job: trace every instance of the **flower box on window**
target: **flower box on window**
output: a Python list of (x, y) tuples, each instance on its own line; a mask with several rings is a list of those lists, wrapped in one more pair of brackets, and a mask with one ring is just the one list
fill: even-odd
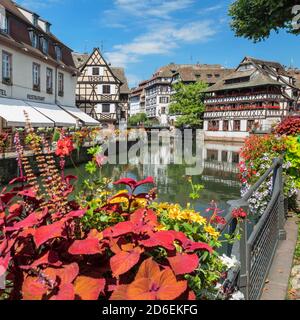
[(2, 83), (8, 85), (12, 85), (12, 79), (10, 78), (3, 78), (2, 81)]
[(40, 85), (35, 84), (34, 86), (33, 84), (33, 90), (36, 91), (40, 91)]

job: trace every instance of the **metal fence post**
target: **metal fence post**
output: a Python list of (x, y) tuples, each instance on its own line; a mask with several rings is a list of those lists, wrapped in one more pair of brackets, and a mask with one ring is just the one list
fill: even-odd
[(247, 226), (247, 222), (248, 221), (244, 220), (240, 223), (241, 232), (240, 247), (240, 260), (241, 266), (239, 287), (241, 292), (245, 295), (245, 300), (249, 300), (249, 262), (249, 255), (247, 241), (248, 237)]
[(278, 201), (279, 201), (278, 206), (278, 220), (279, 236), (279, 240), (285, 240), (287, 239), (287, 235), (284, 227), (285, 227), (286, 218), (285, 217), (284, 198), (284, 192), (283, 173), (283, 169), (282, 164), (283, 166), (283, 161), (281, 158), (280, 164), (277, 170), (277, 175), (276, 179), (277, 179), (280, 190), (280, 195)]
[[(244, 294), (245, 300), (249, 300), (249, 291), (250, 285), (249, 281), (250, 269), (250, 253), (248, 243), (248, 226), (247, 219), (242, 219), (238, 226), (240, 228), (241, 236), (239, 244), (240, 260), (241, 267), (240, 272), (239, 283), (239, 287), (240, 291)], [(241, 200), (229, 201), (228, 200), (228, 204), (231, 205), (231, 209), (234, 208), (242, 208), (249, 215), (249, 203), (243, 199), (239, 199)]]

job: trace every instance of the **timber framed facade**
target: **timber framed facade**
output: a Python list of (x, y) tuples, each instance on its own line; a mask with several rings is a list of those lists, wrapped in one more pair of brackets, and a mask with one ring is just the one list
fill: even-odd
[(300, 91), (296, 84), (296, 79), (288, 73), (282, 65), (276, 62), (264, 61), (246, 56), (234, 72), (206, 90), (206, 100), (205, 98), (206, 111), (204, 115), (205, 140), (220, 140), (243, 141), (251, 132), (256, 131), (269, 132), (276, 123), (280, 122), (283, 118), (295, 110), (300, 96)]
[(74, 61), (81, 74), (78, 78), (76, 89), (76, 103), (77, 107), (98, 121), (108, 123), (114, 123), (127, 120), (129, 89), (123, 68), (113, 68), (106, 62), (99, 49), (95, 48), (91, 55), (74, 53), (73, 56)]

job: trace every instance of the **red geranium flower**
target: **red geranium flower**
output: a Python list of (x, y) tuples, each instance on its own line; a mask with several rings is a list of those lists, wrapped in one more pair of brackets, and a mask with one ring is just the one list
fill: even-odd
[(232, 212), (232, 214), (233, 218), (237, 219), (241, 218), (243, 219), (247, 218), (247, 213), (241, 208), (237, 209), (234, 209)]
[(57, 143), (56, 155), (60, 157), (62, 157), (69, 156), (74, 149), (73, 143), (71, 137), (66, 137), (59, 139)]

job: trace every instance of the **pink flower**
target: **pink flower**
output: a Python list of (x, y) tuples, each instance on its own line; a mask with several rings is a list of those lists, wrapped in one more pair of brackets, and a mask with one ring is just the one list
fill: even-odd
[(101, 154), (98, 154), (97, 156), (96, 154), (95, 160), (98, 166), (101, 167), (104, 163), (105, 165), (105, 163), (107, 159), (108, 158)]

